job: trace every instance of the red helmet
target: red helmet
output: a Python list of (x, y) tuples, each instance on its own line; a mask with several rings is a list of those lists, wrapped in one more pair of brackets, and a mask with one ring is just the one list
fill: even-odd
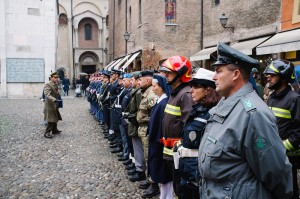
[(159, 69), (160, 71), (175, 72), (176, 72), (181, 79), (182, 82), (187, 82), (191, 80), (191, 64), (189, 60), (185, 57), (181, 56), (171, 56), (173, 57), (169, 57), (166, 61), (164, 61), (162, 65)]

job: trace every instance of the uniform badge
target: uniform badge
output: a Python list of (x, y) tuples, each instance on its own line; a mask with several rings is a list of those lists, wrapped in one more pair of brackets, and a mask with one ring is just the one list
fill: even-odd
[(189, 138), (192, 142), (193, 141), (196, 139), (197, 135), (195, 131), (191, 131), (189, 134)]
[(155, 101), (152, 97), (149, 101), (149, 106), (151, 107), (155, 105)]
[(266, 149), (267, 145), (267, 142), (265, 138), (261, 136), (258, 136), (255, 140), (255, 148), (259, 150), (263, 150)]

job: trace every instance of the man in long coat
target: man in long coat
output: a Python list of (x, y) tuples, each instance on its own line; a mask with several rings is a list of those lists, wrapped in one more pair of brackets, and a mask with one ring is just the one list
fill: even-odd
[(52, 134), (59, 134), (61, 131), (57, 129), (57, 122), (62, 119), (58, 109), (58, 99), (59, 95), (58, 88), (57, 82), (58, 84), (58, 74), (59, 73), (55, 72), (50, 75), (50, 80), (44, 87), (45, 101), (44, 114), (45, 120), (49, 122), (48, 123), (44, 134), (44, 137), (48, 138), (52, 138), (51, 132), (52, 130)]

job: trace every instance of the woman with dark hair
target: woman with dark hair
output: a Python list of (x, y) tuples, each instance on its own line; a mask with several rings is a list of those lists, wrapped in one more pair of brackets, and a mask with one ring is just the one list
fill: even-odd
[[(185, 198), (189, 199), (200, 198), (199, 193), (199, 179), (200, 179), (198, 167), (198, 150), (200, 143), (204, 130), (206, 123), (210, 116), (209, 110), (217, 104), (220, 99), (218, 95), (215, 90), (215, 83), (213, 79), (214, 72), (201, 68), (200, 68), (189, 83), (190, 83), (191, 87), (190, 92), (192, 96), (193, 101), (196, 103), (191, 110), (190, 115), (183, 129), (182, 134), (182, 138), (177, 144), (175, 151), (177, 150), (176, 156), (174, 154), (175, 163), (175, 167), (179, 168), (180, 175), (179, 194), (179, 199)], [(176, 159), (178, 160), (179, 157), (179, 165), (176, 165)]]

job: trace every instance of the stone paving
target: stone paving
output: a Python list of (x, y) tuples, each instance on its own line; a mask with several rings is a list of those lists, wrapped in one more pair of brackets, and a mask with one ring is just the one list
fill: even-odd
[(45, 127), (43, 120), (43, 108), (44, 104), (38, 98), (26, 99), (0, 99), (0, 198), (28, 198), (32, 199), (39, 198), (57, 198), (61, 199), (84, 198), (141, 198), (142, 190), (137, 187), (138, 183), (129, 182), (125, 169), (121, 162), (117, 161), (117, 156), (109, 152), (109, 146), (107, 140), (104, 139), (98, 124), (93, 118), (88, 111), (89, 105), (85, 98), (64, 97), (64, 108), (60, 110), (63, 121), (58, 123), (58, 128), (63, 132), (52, 139), (44, 139), (43, 134)]

